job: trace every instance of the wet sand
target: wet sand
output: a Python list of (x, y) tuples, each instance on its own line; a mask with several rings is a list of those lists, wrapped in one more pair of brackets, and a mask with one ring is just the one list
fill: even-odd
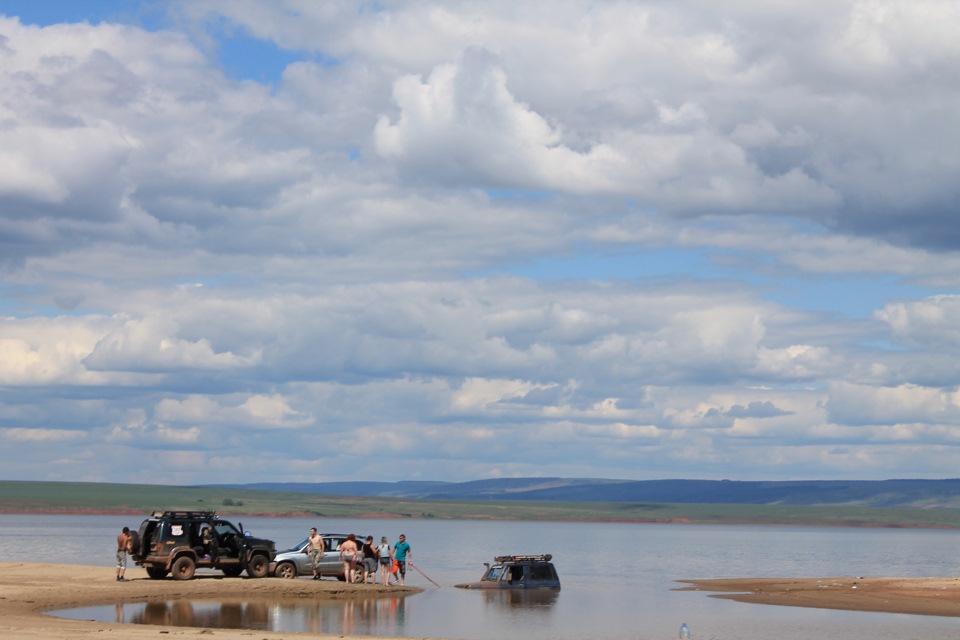
[(711, 596), (748, 603), (847, 610), (884, 612), (941, 616), (960, 616), (960, 578), (952, 577), (928, 578), (859, 577), (835, 578), (780, 578), (685, 580), (678, 581), (692, 585), (677, 590), (698, 590), (724, 593)]
[(42, 614), (43, 612), (78, 607), (116, 604), (120, 602), (160, 602), (178, 598), (252, 600), (259, 598), (274, 600), (335, 600), (416, 594), (422, 590), (414, 587), (384, 587), (380, 585), (345, 584), (331, 579), (316, 581), (305, 578), (290, 580), (275, 578), (252, 579), (244, 578), (226, 578), (218, 573), (198, 573), (198, 578), (190, 581), (150, 580), (143, 569), (132, 567), (127, 570), (127, 582), (116, 582), (114, 568), (30, 563), (0, 563), (0, 637), (11, 640), (110, 640), (149, 640), (186, 636), (211, 635), (220, 640), (279, 640), (283, 638), (335, 638), (349, 640), (370, 640), (372, 636), (333, 635), (273, 632), (233, 629), (207, 629), (171, 626), (128, 624), (63, 619)]

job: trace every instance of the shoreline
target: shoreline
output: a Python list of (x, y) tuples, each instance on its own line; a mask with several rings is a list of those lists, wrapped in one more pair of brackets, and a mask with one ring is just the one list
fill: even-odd
[(746, 603), (827, 609), (952, 617), (960, 617), (960, 577), (908, 578), (884, 577), (839, 577), (835, 578), (745, 578), (690, 580), (677, 580), (690, 586), (677, 588), (678, 591), (699, 591), (712, 592), (709, 597)]
[(126, 572), (127, 582), (117, 582), (115, 567), (1, 562), (0, 567), (0, 637), (11, 640), (91, 640), (95, 638), (122, 638), (126, 640), (155, 640), (158, 634), (165, 636), (187, 636), (215, 633), (219, 640), (280, 640), (284, 638), (335, 638), (343, 640), (393, 640), (388, 638), (337, 633), (333, 634), (278, 632), (243, 629), (210, 628), (80, 620), (51, 616), (45, 612), (83, 607), (133, 603), (165, 602), (176, 599), (238, 601), (264, 600), (269, 601), (358, 601), (374, 598), (402, 598), (422, 592), (418, 587), (347, 584), (335, 580), (227, 578), (218, 573), (198, 573), (198, 578), (189, 581), (153, 580), (140, 567), (129, 567)]
[[(422, 588), (373, 585), (350, 585), (333, 580), (227, 578), (218, 573), (201, 573), (197, 579), (186, 581), (149, 579), (140, 567), (127, 568), (128, 582), (116, 582), (114, 567), (0, 562), (0, 636), (12, 640), (89, 640), (113, 637), (134, 640), (155, 640), (157, 634), (180, 636), (215, 633), (220, 640), (279, 640), (290, 637), (353, 640), (391, 640), (383, 637), (352, 635), (344, 629), (337, 633), (287, 632), (178, 626), (171, 624), (140, 624), (69, 619), (46, 615), (49, 611), (124, 603), (163, 603), (173, 600), (240, 602), (315, 601), (360, 601), (372, 598), (402, 598), (422, 592)], [(841, 577), (837, 578), (750, 578), (677, 580), (687, 586), (676, 588), (681, 591), (702, 591), (710, 597), (756, 604), (953, 617), (960, 617), (960, 577), (909, 578), (883, 577)]]

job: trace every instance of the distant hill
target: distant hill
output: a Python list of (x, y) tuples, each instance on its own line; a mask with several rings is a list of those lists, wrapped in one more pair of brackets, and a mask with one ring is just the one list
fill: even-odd
[(521, 500), (593, 502), (734, 504), (810, 506), (839, 505), (875, 507), (960, 508), (960, 479), (898, 479), (874, 481), (843, 481), (835, 480), (779, 481), (686, 480), (680, 479), (635, 481), (631, 480), (558, 478), (513, 478), (479, 480), (459, 483), (431, 481), (286, 483), (257, 483), (237, 485), (205, 485), (211, 486), (322, 494), (425, 499), (470, 500)]

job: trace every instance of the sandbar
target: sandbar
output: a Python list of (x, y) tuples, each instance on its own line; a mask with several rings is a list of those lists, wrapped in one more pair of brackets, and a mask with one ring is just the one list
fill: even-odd
[(336, 638), (346, 640), (371, 640), (372, 636), (257, 631), (240, 629), (205, 629), (192, 627), (114, 623), (66, 619), (43, 614), (47, 611), (130, 602), (163, 602), (176, 599), (220, 600), (335, 600), (409, 596), (423, 591), (415, 587), (349, 584), (327, 579), (323, 580), (266, 578), (261, 579), (227, 578), (218, 573), (199, 573), (196, 579), (188, 581), (150, 580), (143, 569), (132, 567), (126, 571), (127, 582), (116, 582), (115, 568), (34, 563), (0, 563), (0, 637), (11, 640), (110, 640), (151, 640), (186, 636), (213, 635), (219, 640), (279, 640), (283, 638)]
[(752, 578), (685, 580), (678, 581), (692, 585), (677, 590), (697, 590), (717, 592), (711, 596), (748, 603), (786, 606), (940, 616), (960, 617), (960, 577), (910, 578), (884, 577), (839, 577), (835, 578)]

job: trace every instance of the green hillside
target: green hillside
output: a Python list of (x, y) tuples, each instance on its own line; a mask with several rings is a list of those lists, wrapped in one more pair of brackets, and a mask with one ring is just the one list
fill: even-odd
[(949, 509), (889, 508), (837, 506), (810, 506), (629, 502), (588, 502), (489, 500), (444, 500), (313, 494), (309, 493), (230, 488), (94, 483), (0, 481), (0, 512), (115, 513), (142, 514), (164, 509), (213, 509), (224, 515), (315, 516), (349, 518), (433, 518), (437, 519), (658, 522), (782, 525), (960, 528), (960, 511)]

